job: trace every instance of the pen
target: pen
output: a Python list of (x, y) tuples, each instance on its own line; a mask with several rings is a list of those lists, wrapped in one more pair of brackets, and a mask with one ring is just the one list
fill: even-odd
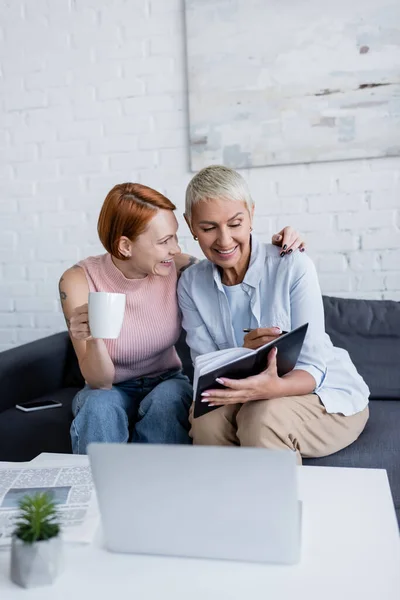
[[(245, 333), (248, 333), (254, 330), (256, 328), (250, 329), (252, 328), (247, 328), (243, 329), (244, 334)], [(281, 332), (280, 336), (281, 335), (288, 333), (287, 331), (281, 331)]]

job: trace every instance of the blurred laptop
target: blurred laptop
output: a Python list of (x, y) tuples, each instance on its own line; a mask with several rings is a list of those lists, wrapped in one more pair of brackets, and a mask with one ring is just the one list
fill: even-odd
[(91, 444), (88, 449), (95, 487), (97, 492), (106, 547), (115, 552), (195, 557), (293, 564), (300, 559), (300, 515), (297, 490), (295, 453), (288, 451), (273, 451), (260, 448), (133, 444)]

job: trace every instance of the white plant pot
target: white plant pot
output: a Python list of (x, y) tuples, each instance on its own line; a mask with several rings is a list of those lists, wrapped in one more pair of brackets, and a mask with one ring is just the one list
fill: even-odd
[(62, 541), (60, 536), (55, 537), (45, 541), (41, 541), (30, 544), (24, 542), (15, 536), (12, 537), (11, 557), (11, 566), (10, 570), (11, 580), (22, 587), (27, 588), (52, 584), (55, 580), (61, 569), (62, 557)]

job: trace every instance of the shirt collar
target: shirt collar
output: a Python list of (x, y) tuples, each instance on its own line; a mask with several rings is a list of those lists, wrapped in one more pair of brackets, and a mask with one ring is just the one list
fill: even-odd
[[(249, 265), (242, 284), (255, 288), (257, 287), (262, 277), (263, 273), (262, 265), (264, 264), (264, 254), (262, 251), (262, 246), (259, 242), (254, 234), (251, 234), (251, 253)], [(223, 292), (223, 288), (220, 275), (218, 268), (215, 264), (212, 264), (213, 274), (213, 278), (219, 290)]]

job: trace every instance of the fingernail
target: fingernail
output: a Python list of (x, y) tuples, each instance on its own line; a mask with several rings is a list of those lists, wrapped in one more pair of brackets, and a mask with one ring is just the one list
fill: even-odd
[(275, 326), (271, 328), (273, 329), (273, 330), (278, 333), (281, 333), (282, 331), (280, 327)]
[(287, 245), (286, 243), (283, 247), (283, 250), (286, 250), (287, 249)]
[(210, 403), (209, 402), (208, 406), (212, 407), (216, 405), (214, 403)]
[(283, 250), (280, 254), (280, 257), (282, 257), (286, 254), (285, 253)]
[(210, 401), (206, 398), (202, 399), (201, 400), (202, 403), (206, 403)]
[(200, 395), (203, 397), (209, 397), (210, 395), (209, 393), (205, 392), (204, 392)]
[(290, 249), (288, 250), (288, 254), (290, 254), (294, 251), (291, 249)]
[(216, 379), (215, 381), (220, 384), (223, 385), (224, 385), (224, 381), (220, 378), (216, 378)]

